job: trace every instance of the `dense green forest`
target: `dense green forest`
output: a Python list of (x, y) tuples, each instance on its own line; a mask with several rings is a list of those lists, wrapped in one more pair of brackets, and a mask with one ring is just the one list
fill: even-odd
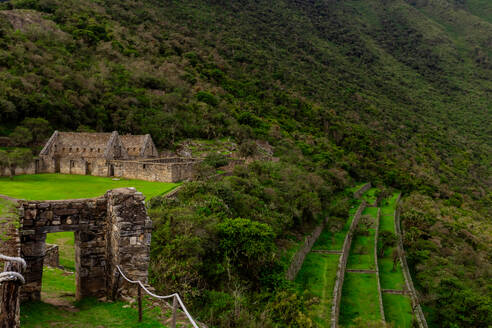
[[(404, 193), (402, 219), (409, 259), (430, 325), (446, 327), (484, 327), (492, 325), (491, 295), (492, 135), (492, 2), (485, 0), (183, 0), (179, 1), (49, 0), (14, 0), (0, 4), (0, 136), (8, 136), (17, 145), (36, 149), (50, 130), (110, 131), (150, 133), (159, 147), (173, 150), (185, 139), (218, 139), (229, 136), (245, 155), (255, 155), (255, 139), (269, 142), (279, 163), (258, 162), (236, 169), (232, 176), (217, 181), (206, 178), (187, 185), (176, 200), (153, 199), (152, 215), (156, 225), (152, 249), (152, 279), (159, 291), (181, 290), (199, 319), (213, 326), (227, 327), (314, 326), (305, 311), (314, 298), (299, 294), (284, 278), (283, 252), (327, 215), (333, 221), (347, 216), (351, 198), (342, 190), (359, 180), (396, 188)], [(203, 165), (212, 168), (220, 166), (220, 159), (211, 157)]]

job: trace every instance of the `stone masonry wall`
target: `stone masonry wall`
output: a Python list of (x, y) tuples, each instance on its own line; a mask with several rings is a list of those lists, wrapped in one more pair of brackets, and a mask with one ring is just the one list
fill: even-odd
[(346, 267), (353, 237), (359, 221), (362, 214), (366, 206), (366, 202), (362, 201), (355, 215), (349, 230), (346, 235), (343, 246), (342, 253), (339, 259), (333, 294), (333, 297), (331, 313), (331, 328), (335, 328), (338, 326), (340, 307), (341, 298), (344, 279)]
[(321, 225), (317, 226), (311, 234), (305, 238), (305, 240), (302, 246), (298, 252), (294, 255), (290, 265), (286, 273), (286, 279), (293, 281), (301, 268), (305, 259), (305, 258), (310, 251), (323, 230), (326, 223), (326, 219)]
[(46, 251), (44, 259), (44, 265), (47, 265), (51, 267), (59, 267), (59, 246), (57, 245), (50, 244), (46, 244)]
[(410, 299), (411, 297), (412, 306), (417, 322), (419, 328), (427, 328), (428, 326), (423, 312), (421, 308), (417, 293), (414, 287), (412, 279), (404, 251), (402, 234), (400, 220), (400, 209), (399, 204), (401, 197), (401, 193), (396, 200), (396, 206), (394, 216), (395, 231), (397, 235), (397, 245), (400, 258), (400, 262), (404, 276), (407, 290), (409, 291)]
[(114, 166), (114, 176), (127, 178), (158, 182), (176, 182), (192, 178), (194, 174), (194, 170), (195, 162), (158, 163), (160, 162), (155, 163), (148, 161), (113, 161), (109, 162)]
[(119, 273), (116, 266), (119, 265), (124, 274), (132, 280), (138, 280), (147, 283), (150, 249), (152, 222), (146, 212), (144, 197), (140, 192), (127, 188), (129, 189), (121, 189), (110, 191), (106, 194), (107, 201), (108, 225), (112, 229), (107, 229), (106, 234), (106, 247), (107, 259), (106, 274), (108, 278), (107, 291), (111, 298), (116, 298), (118, 294), (123, 293), (129, 295), (136, 295), (137, 292), (136, 285), (131, 285), (119, 277)]
[(355, 193), (354, 191), (353, 197), (357, 199), (360, 199), (364, 193), (372, 187), (371, 181), (363, 186), (358, 190)]

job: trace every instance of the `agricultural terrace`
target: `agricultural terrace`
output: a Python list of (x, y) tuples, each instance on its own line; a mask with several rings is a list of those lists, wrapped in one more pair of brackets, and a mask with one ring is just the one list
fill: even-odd
[[(401, 291), (405, 290), (405, 281), (401, 266), (397, 258), (396, 247), (396, 242), (390, 245), (384, 244), (382, 240), (385, 234), (396, 237), (395, 235), (394, 214), (399, 193), (395, 193), (388, 199), (383, 200), (381, 207), (381, 216), (378, 248), (380, 255), (378, 259), (381, 287), (383, 291), (382, 295), (386, 321), (393, 324), (394, 327), (412, 327), (413, 314), (412, 313), (411, 301), (408, 295), (390, 294), (384, 290), (396, 290)], [(384, 253), (380, 248), (384, 246)]]
[[(357, 228), (356, 229), (349, 254), (342, 292), (339, 323), (343, 326), (347, 326), (353, 323), (354, 320), (359, 317), (365, 321), (372, 321), (381, 320), (381, 316), (379, 306), (378, 283), (376, 274), (372, 273), (350, 272), (350, 270), (366, 270), (371, 271), (376, 270), (375, 265), (374, 250), (378, 208), (374, 207), (367, 207), (363, 212)], [(373, 187), (367, 193), (374, 195)]]
[[(102, 303), (94, 299), (85, 299), (79, 302), (75, 302), (75, 257), (74, 232), (60, 232), (47, 234), (46, 243), (59, 245), (59, 257), (61, 268), (53, 268), (45, 266), (43, 270), (42, 302), (34, 302), (26, 304), (21, 307), (21, 321), (22, 327), (41, 327), (40, 322), (44, 326), (93, 328), (98, 327), (162, 327), (168, 315), (163, 313), (159, 307), (148, 303), (145, 309), (143, 323), (137, 323), (138, 313), (135, 307), (124, 302)], [(51, 200), (85, 198), (97, 197), (103, 195), (107, 190), (124, 187), (134, 187), (148, 198), (167, 193), (179, 185), (174, 183), (164, 183), (90, 176), (54, 174), (39, 174), (14, 176), (12, 180), (7, 177), (0, 177), (0, 193), (15, 198), (34, 200)], [(0, 218), (8, 213), (9, 206), (7, 201), (0, 198)]]
[[(350, 210), (348, 219), (343, 222), (330, 221), (325, 228), (314, 245), (311, 251), (306, 257), (302, 266), (295, 280), (298, 290), (302, 293), (309, 293), (310, 296), (316, 296), (320, 301), (309, 308), (310, 316), (320, 327), (329, 326), (333, 296), (333, 290), (335, 282), (338, 264), (345, 237), (354, 218), (354, 216), (361, 202), (360, 200), (354, 200)], [(326, 251), (340, 251), (340, 253), (329, 253)]]

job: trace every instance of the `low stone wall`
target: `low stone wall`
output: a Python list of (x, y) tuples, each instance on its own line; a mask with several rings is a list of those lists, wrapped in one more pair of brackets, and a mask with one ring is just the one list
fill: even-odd
[(378, 260), (378, 255), (377, 251), (379, 227), (381, 216), (381, 208), (378, 208), (376, 224), (375, 232), (374, 253), (376, 272), (377, 279), (378, 295), (380, 314), (383, 322), (385, 322), (385, 316), (382, 297), (382, 292), (381, 288), (379, 271)]
[(48, 266), (56, 268), (59, 267), (59, 249), (58, 245), (48, 244), (46, 244), (46, 250), (44, 260), (44, 265), (48, 265)]
[(355, 193), (354, 191), (353, 197), (357, 199), (360, 199), (364, 193), (372, 187), (371, 181), (363, 186), (358, 190)]
[(335, 328), (338, 326), (340, 307), (341, 297), (344, 279), (345, 272), (352, 241), (354, 233), (356, 229), (361, 216), (366, 206), (366, 202), (363, 200), (356, 213), (353, 220), (349, 230), (345, 238), (342, 251), (343, 251), (342, 255), (340, 256), (339, 260), (333, 294), (331, 314), (331, 327)]
[(398, 250), (400, 257), (400, 262), (404, 276), (405, 280), (406, 287), (410, 296), (415, 317), (416, 317), (419, 328), (428, 328), (424, 313), (421, 308), (417, 293), (414, 287), (412, 279), (404, 251), (400, 220), (400, 209), (399, 204), (401, 197), (401, 193), (397, 198), (394, 216), (395, 231), (397, 235), (397, 244)]
[(150, 181), (159, 182), (177, 182), (193, 178), (194, 174), (194, 168), (197, 163), (193, 161), (170, 163), (159, 163), (139, 161), (111, 161), (109, 165), (113, 165), (115, 177), (120, 177)]
[[(25, 167), (16, 167), (14, 171), (15, 175), (28, 174), (36, 174), (38, 171), (38, 161), (34, 161)], [(0, 168), (0, 176), (10, 176), (10, 168)]]
[(286, 278), (291, 281), (294, 280), (297, 274), (301, 268), (305, 259), (307, 255), (311, 250), (314, 244), (320, 235), (324, 228), (326, 223), (326, 219), (322, 224), (316, 227), (310, 235), (306, 237), (303, 245), (300, 249), (294, 256), (288, 269), (286, 273)]

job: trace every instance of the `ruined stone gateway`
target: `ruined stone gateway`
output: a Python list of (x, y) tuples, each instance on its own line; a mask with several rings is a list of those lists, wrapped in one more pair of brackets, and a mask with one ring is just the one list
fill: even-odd
[(52, 232), (75, 231), (76, 269), (76, 299), (88, 296), (116, 299), (123, 295), (136, 295), (135, 285), (128, 285), (120, 277), (116, 266), (120, 266), (121, 270), (133, 279), (147, 283), (152, 222), (147, 215), (144, 196), (133, 188), (121, 188), (108, 191), (105, 195), (98, 198), (50, 201), (17, 201), (20, 225), (16, 229), (7, 231), (10, 242), (1, 242), (0, 252), (20, 256), (27, 262), (27, 269), (23, 274), (27, 283), (21, 287), (20, 295), (21, 301), (40, 300), (44, 259), (46, 251), (46, 234)]

